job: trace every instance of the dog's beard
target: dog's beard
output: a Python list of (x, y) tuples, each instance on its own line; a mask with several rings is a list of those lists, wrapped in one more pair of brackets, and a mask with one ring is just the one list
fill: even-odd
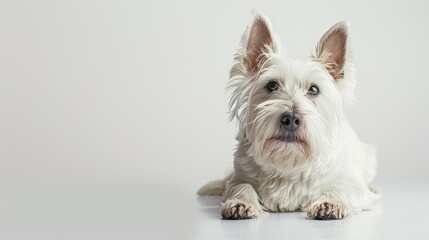
[(281, 130), (279, 124), (273, 122), (273, 119), (279, 119), (274, 116), (272, 119), (268, 118), (263, 119), (259, 118), (251, 128), (247, 135), (250, 144), (249, 153), (250, 155), (255, 156), (255, 160), (262, 165), (266, 165), (266, 164), (275, 166), (288, 165), (293, 161), (292, 165), (296, 165), (300, 161), (306, 159), (308, 155), (308, 145), (305, 139), (300, 135), (288, 133)]
[(280, 127), (276, 127), (281, 129), (279, 129), (273, 133), (271, 137), (268, 137), (263, 140), (261, 151), (261, 159), (266, 163), (271, 164), (275, 166), (279, 166), (292, 165), (294, 167), (300, 163), (302, 163), (307, 160), (311, 153), (311, 149), (307, 139), (305, 137), (301, 130), (297, 132), (290, 132), (286, 131)]
[(320, 125), (321, 120), (319, 114), (308, 112), (309, 116), (304, 114), (304, 122), (300, 129), (293, 131), (288, 131), (282, 127), (279, 120), (284, 111), (284, 104), (280, 106), (275, 103), (262, 109), (254, 109), (255, 116), (249, 115), (253, 119), (247, 123), (246, 135), (250, 144), (249, 154), (255, 156), (255, 160), (262, 165), (271, 165), (277, 168), (284, 168), (295, 167), (308, 161), (316, 156), (320, 153), (320, 146), (324, 143), (323, 138), (328, 135)]

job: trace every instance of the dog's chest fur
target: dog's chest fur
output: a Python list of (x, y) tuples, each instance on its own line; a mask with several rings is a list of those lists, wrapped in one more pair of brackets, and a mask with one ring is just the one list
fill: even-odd
[(295, 179), (280, 177), (273, 178), (260, 182), (257, 191), (261, 199), (260, 200), (263, 206), (269, 211), (275, 212), (282, 211), (291, 211), (302, 210), (307, 208), (311, 202), (312, 197), (308, 195), (311, 191), (312, 186), (310, 181), (306, 181), (302, 175)]
[[(321, 197), (321, 189), (320, 182), (328, 181), (332, 176), (328, 173), (333, 169), (325, 162), (322, 166), (318, 164), (316, 158), (313, 163), (308, 162), (299, 164), (292, 168), (286, 165), (289, 169), (287, 173), (284, 173), (258, 165), (250, 156), (244, 154), (237, 157), (235, 164), (235, 170), (241, 178), (252, 185), (258, 194), (259, 200), (265, 209), (271, 212), (304, 211), (313, 203)], [(245, 149), (238, 148), (238, 152), (245, 153)], [(291, 165), (294, 163), (291, 160)]]

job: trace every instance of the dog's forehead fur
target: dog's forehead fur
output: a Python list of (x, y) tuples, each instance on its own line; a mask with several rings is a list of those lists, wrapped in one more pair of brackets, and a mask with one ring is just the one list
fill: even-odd
[[(297, 58), (292, 58), (277, 56), (271, 56), (264, 65), (264, 68), (260, 71), (256, 77), (256, 82), (263, 84), (269, 81), (274, 80), (278, 81), (281, 85), (281, 86), (290, 91), (296, 91), (299, 87), (306, 91), (313, 84), (335, 87), (335, 84), (331, 77), (322, 64), (312, 59), (305, 60)], [(248, 84), (252, 84), (251, 80)]]

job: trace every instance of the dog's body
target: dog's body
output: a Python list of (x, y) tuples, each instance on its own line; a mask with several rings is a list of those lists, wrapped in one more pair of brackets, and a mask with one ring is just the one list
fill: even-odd
[(256, 217), (264, 210), (272, 212), (285, 211), (306, 211), (309, 217), (315, 219), (340, 219), (357, 211), (373, 208), (379, 196), (370, 186), (376, 172), (376, 161), (374, 148), (360, 141), (344, 115), (344, 108), (353, 102), (353, 92), (355, 85), (354, 71), (348, 42), (348, 24), (343, 22), (336, 24), (321, 39), (312, 58), (305, 60), (281, 58), (279, 54), (280, 46), (267, 18), (260, 14), (255, 14), (254, 20), (242, 37), (242, 47), (235, 56), (235, 63), (231, 70), (231, 82), (230, 87), (232, 91), (231, 106), (232, 118), (237, 118), (239, 125), (238, 144), (234, 161), (234, 173), (222, 181), (216, 181), (208, 184), (198, 191), (200, 195), (223, 194), (221, 213), (224, 218), (243, 219)]

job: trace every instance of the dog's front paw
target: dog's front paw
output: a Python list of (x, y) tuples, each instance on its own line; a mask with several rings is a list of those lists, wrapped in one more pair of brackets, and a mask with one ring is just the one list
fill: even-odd
[(347, 212), (348, 212), (347, 208), (342, 204), (337, 202), (331, 201), (324, 201), (326, 202), (321, 202), (313, 204), (309, 209), (307, 212), (307, 216), (312, 219), (323, 220), (333, 220), (342, 219), (347, 216)]
[(258, 211), (252, 204), (236, 199), (232, 199), (234, 200), (227, 200), (226, 202), (222, 203), (221, 210), (221, 214), (224, 219), (247, 219), (256, 218), (258, 215)]

